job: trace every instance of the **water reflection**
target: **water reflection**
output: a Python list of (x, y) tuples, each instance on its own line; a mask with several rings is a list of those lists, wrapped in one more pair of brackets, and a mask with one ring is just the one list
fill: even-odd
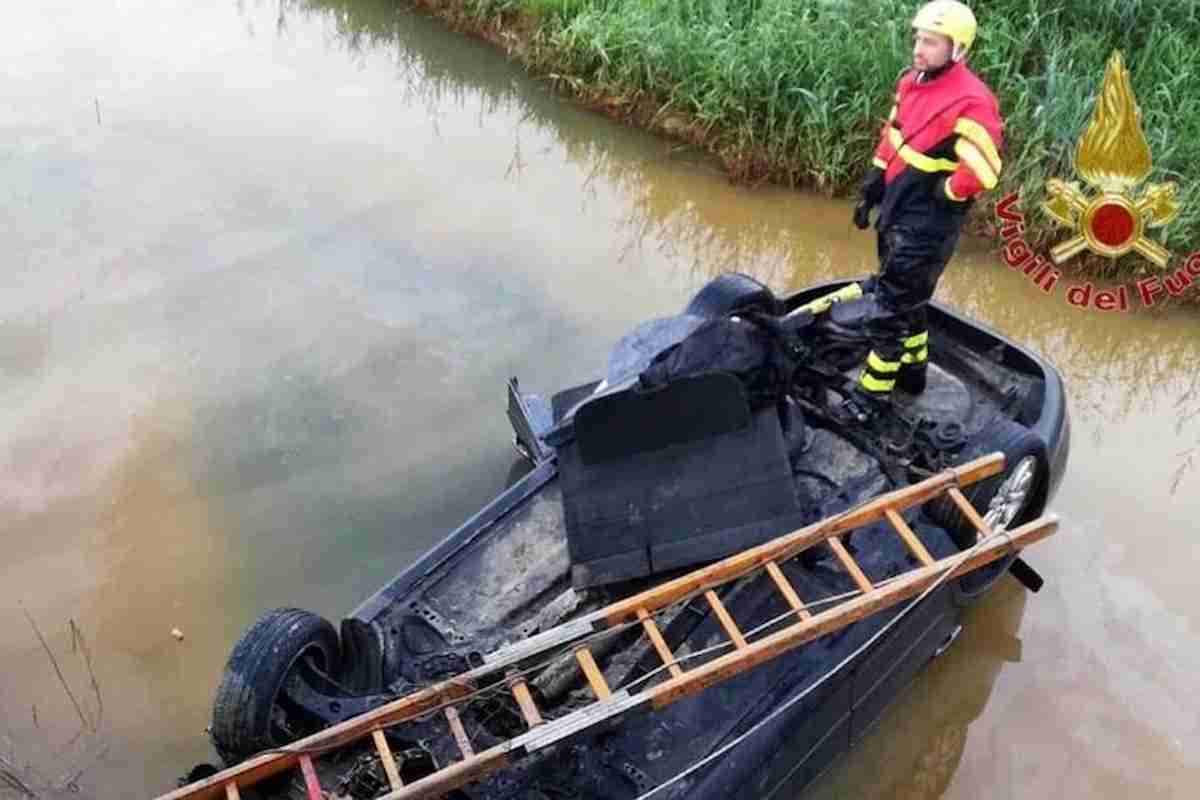
[[(613, 125), (599, 141), (596, 136), (597, 114), (574, 107), (544, 84), (544, 90), (532, 90), (528, 83), (515, 81), (511, 71), (496, 69), (496, 53), (481, 44), (477, 54), (423, 47), (418, 37), (424, 22), (397, 15), (390, 4), (305, 0), (303, 7), (333, 19), (344, 47), (360, 56), (388, 54), (397, 65), (397, 101), (430, 109), (476, 107), (480, 118), (501, 114), (518, 117), (509, 134), (511, 150), (504, 173), (520, 186), (523, 168), (539, 160), (554, 160), (559, 151), (578, 168), (581, 212), (589, 213), (597, 182), (625, 196), (621, 215), (610, 222), (614, 233), (623, 239), (618, 258), (649, 247), (684, 270), (694, 286), (724, 269), (747, 271), (782, 289), (837, 275), (835, 264), (855, 275), (864, 271), (868, 249), (851, 242), (850, 230), (837, 207), (822, 200), (771, 187), (733, 189), (731, 193), (700, 190), (721, 172), (714, 160), (695, 149), (664, 140), (648, 139), (638, 131)], [(829, 238), (820, 239), (825, 249), (815, 260), (798, 260), (797, 219), (825, 232), (845, 227), (847, 246), (829, 252)], [(521, 140), (522, 130), (536, 132), (546, 144), (532, 148)]]
[(852, 797), (887, 798), (897, 800), (938, 800), (949, 786), (962, 759), (970, 725), (983, 714), (1005, 664), (1020, 664), (1022, 649), (1018, 636), (1028, 596), (1014, 581), (1004, 581), (967, 615), (962, 635), (944, 655), (932, 661), (857, 747), (853, 757), (838, 763), (812, 787), (812, 800)]
[[(196, 441), (187, 441), (186, 400), (177, 396), (148, 408), (119, 441), (96, 442), (96, 448), (106, 452), (85, 457), (114, 465), (101, 472), (92, 469), (61, 474), (52, 492), (38, 491), (39, 503), (11, 516), (6, 523), (6, 542), (20, 543), (2, 574), (7, 598), (31, 609), (30, 616), (45, 633), (45, 648), (38, 646), (32, 624), (19, 623), (5, 603), (0, 647), (6, 655), (0, 690), (10, 762), (18, 776), (43, 797), (82, 791), (91, 797), (111, 778), (113, 766), (132, 766), (161, 785), (172, 776), (170, 762), (182, 752), (169, 738), (145, 736), (145, 729), (193, 729), (207, 712), (207, 697), (197, 691), (220, 666), (223, 643), (235, 632), (228, 629), (229, 609), (239, 605), (236, 569), (221, 522), (213, 518), (214, 508), (193, 481), (188, 461)], [(24, 463), (9, 464), (5, 475), (19, 475)], [(180, 641), (170, 635), (176, 627), (184, 636)]]
[[(693, 288), (723, 270), (745, 271), (783, 292), (830, 278), (858, 276), (876, 269), (873, 235), (852, 229), (845, 205), (774, 187), (713, 187), (720, 170), (710, 158), (688, 147), (655, 138), (648, 147), (644, 137), (620, 127), (597, 139), (597, 115), (568, 108), (550, 91), (519, 90), (489, 59), (451, 59), (414, 41), (413, 30), (383, 4), (307, 2), (304, 7), (332, 15), (347, 47), (357, 52), (396, 47), (405, 102), (420, 102), (430, 107), (478, 102), (480, 117), (502, 112), (520, 118), (512, 130), (514, 154), (505, 172), (520, 186), (520, 172), (511, 165), (536, 157), (521, 149), (521, 131), (528, 127), (559, 147), (577, 170), (581, 213), (592, 212), (597, 183), (624, 196), (624, 211), (607, 223), (621, 243), (617, 263), (649, 250)], [(1073, 411), (1085, 434), (1096, 437), (1133, 415), (1158, 414), (1170, 419), (1173, 446), (1161, 456), (1171, 462), (1170, 493), (1197, 479), (1195, 468), (1200, 447), (1199, 340), (1193, 308), (1163, 313), (1104, 313), (1073, 308), (1063, 299), (1072, 279), (1065, 277), (1054, 296), (1043, 296), (1024, 276), (1003, 266), (989, 240), (966, 241), (948, 270), (938, 297), (1048, 356), (1068, 378)]]
[[(1036, 558), (1058, 586), (1039, 596), (1033, 655), (1019, 670), (1026, 695), (1047, 698), (1062, 682), (1051, 677), (1063, 662), (1079, 658), (1117, 674), (1137, 658), (1132, 651), (1169, 647), (1181, 661), (1133, 687), (1116, 679), (1083, 680), (1075, 702), (1162, 708), (1189, 679), (1186, 665), (1195, 661), (1197, 618), (1177, 576), (1152, 555), (1175, 551), (1184, 565), (1198, 556), (1194, 543), (1178, 538), (1196, 504), (1186, 488), (1196, 485), (1195, 453), (1200, 437), (1196, 369), (1200, 343), (1192, 310), (1123, 315), (1074, 310), (1063, 301), (1068, 280), (1054, 297), (1045, 297), (994, 257), (991, 241), (965, 242), (940, 289), (939, 298), (1049, 356), (1067, 376), (1077, 437), (1071, 470), (1059, 506), (1076, 521), (1060, 548)], [(604, 207), (606, 192), (623, 193), (623, 211), (605, 221), (620, 244), (619, 259), (639, 260), (649, 254), (683, 280), (684, 294), (718, 271), (738, 268), (783, 291), (833, 277), (859, 275), (874, 268), (873, 238), (850, 228), (846, 206), (767, 187), (748, 189), (723, 186), (717, 169), (705, 156), (661, 140), (647, 144), (635, 134), (565, 108), (548, 94), (524, 91), (515, 102), (491, 77), (464, 71), (453, 76), (503, 104), (518, 102), (512, 145), (529, 162), (520, 131), (531, 130), (560, 145), (577, 179), (582, 214)], [(1065, 787), (1020, 774), (1010, 759), (1003, 775), (985, 770), (991, 753), (1013, 732), (1040, 725), (1051, 736), (1067, 736), (1074, 719), (1070, 704), (1057, 703), (1054, 718), (1043, 720), (1035, 704), (979, 717), (1001, 674), (1003, 660), (978, 639), (967, 638), (958, 652), (930, 671), (882, 725), (873, 743), (846, 761), (828, 796), (971, 796), (998, 791), (1034, 797)], [(1187, 764), (1174, 757), (1196, 732), (1168, 715), (1158, 715), (1159, 726), (1145, 726), (1126, 713), (1119, 730), (1156, 758), (1174, 782), (1189, 774)], [(1011, 592), (990, 598), (969, 629), (1004, 638), (1016, 633), (1026, 599)], [(1105, 772), (1075, 741), (1076, 776), (1102, 796), (1123, 796), (1103, 790), (1097, 778)], [(1119, 655), (1106, 650), (1105, 628), (1130, 625), (1134, 620), (1152, 620)], [(967, 725), (991, 748), (963, 756)], [(947, 718), (925, 726), (926, 706), (949, 710)], [(854, 775), (884, 775), (869, 786), (856, 785)], [(1122, 539), (1134, 531), (1142, 546), (1129, 551)], [(1179, 633), (1178, 614), (1191, 621), (1190, 633)], [(899, 741), (914, 748), (906, 756), (894, 751)], [(874, 760), (860, 754), (873, 746), (879, 753)], [(1043, 763), (1059, 763), (1042, 749)], [(966, 776), (954, 777), (961, 758)]]
[[(730, 188), (708, 157), (580, 110), (481, 44), (387, 1), (162, 3), (116, 9), (64, 1), (15, 7), (0, 40), (13, 59), (0, 100), (0, 185), (13, 269), (0, 306), (0, 503), (7, 560), (0, 564), (0, 710), (4, 745), (46, 741), (52, 754), (78, 732), (72, 711), (18, 608), (24, 602), (56, 653), (70, 653), (69, 619), (77, 621), (92, 645), (112, 748), (83, 777), (95, 796), (146, 795), (169, 785), (182, 766), (209, 756), (201, 733), (220, 665), (237, 635), (263, 608), (294, 603), (336, 617), (476, 510), (501, 486), (510, 455), (501, 388), (512, 373), (539, 391), (587, 379), (604, 363), (607, 345), (637, 320), (678, 307), (707, 277), (727, 268), (747, 271), (781, 290), (873, 269), (873, 239), (849, 226), (847, 205), (774, 188)], [(1181, 774), (1172, 742), (1194, 742), (1189, 696), (1199, 623), (1186, 571), (1198, 553), (1173, 533), (1195, 517), (1194, 469), (1183, 469), (1174, 498), (1166, 491), (1196, 435), (1194, 318), (1171, 315), (1109, 318), (1044, 299), (985, 252), (962, 252), (943, 285), (942, 297), (1053, 357), (1069, 375), (1081, 442), (1061, 498), (1079, 525), (1039, 562), (1052, 580), (1024, 620), (1027, 661), (1007, 672), (987, 653), (978, 674), (954, 652), (920, 684), (955, 712), (921, 728), (917, 711), (891, 714), (879, 730), (942, 754), (927, 766), (951, 765), (971, 724), (954, 786), (992, 787), (974, 747), (1039, 721), (1036, 704), (1063, 686), (1058, 667), (1070, 664), (1075, 702), (1095, 705), (1171, 778)], [(1025, 600), (1005, 595), (967, 631), (1015, 631)], [(1077, 717), (1061, 707), (1045, 728), (1059, 733)], [(1153, 721), (1134, 726), (1127, 708), (1154, 708)], [(989, 694), (1017, 700), (978, 714)], [(1149, 649), (1168, 653), (1161, 664), (1141, 665)], [(1063, 594), (1054, 578), (1089, 591)], [(1142, 669), (1135, 683), (1106, 678)]]

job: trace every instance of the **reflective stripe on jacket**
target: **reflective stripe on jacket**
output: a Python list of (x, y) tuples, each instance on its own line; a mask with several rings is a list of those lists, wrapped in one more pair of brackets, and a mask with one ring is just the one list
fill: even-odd
[[(997, 101), (986, 85), (960, 60), (932, 80), (917, 80), (921, 73), (910, 69), (899, 78), (894, 104), (875, 151), (873, 163), (885, 171), (885, 192), (877, 226), (881, 231), (893, 223), (923, 227), (946, 227), (961, 219), (977, 194), (996, 186), (1002, 169), (1003, 125)], [(950, 175), (941, 197), (934, 197), (938, 179)]]

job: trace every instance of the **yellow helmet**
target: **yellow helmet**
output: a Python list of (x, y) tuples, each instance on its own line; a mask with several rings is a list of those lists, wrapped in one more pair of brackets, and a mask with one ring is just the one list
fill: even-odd
[(956, 0), (932, 0), (919, 9), (912, 22), (912, 28), (929, 30), (949, 37), (954, 45), (953, 60), (959, 60), (971, 46), (975, 38), (977, 29), (977, 21), (970, 8)]

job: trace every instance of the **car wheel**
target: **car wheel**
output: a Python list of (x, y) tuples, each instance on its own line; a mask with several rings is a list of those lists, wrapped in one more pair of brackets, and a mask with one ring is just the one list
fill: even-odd
[(299, 671), (314, 667), (329, 676), (336, 676), (340, 666), (340, 653), (337, 633), (328, 621), (310, 612), (290, 607), (269, 611), (252, 625), (237, 642), (226, 664), (214, 701), (211, 731), (214, 743), (227, 765), (262, 750), (279, 747), (317, 730), (322, 726), (291, 704), (282, 690), (287, 681)]
[(772, 314), (778, 313), (779, 302), (769, 288), (751, 277), (738, 273), (724, 273), (711, 280), (696, 293), (685, 308), (685, 313), (706, 318), (719, 318), (730, 314), (738, 310), (751, 309)]
[[(1036, 517), (1044, 508), (1049, 482), (1049, 465), (1045, 445), (1041, 438), (1025, 426), (1004, 417), (997, 417), (967, 443), (960, 460), (964, 462), (995, 451), (1003, 452), (1005, 459), (1004, 471), (965, 487), (963, 494), (993, 531), (1010, 529)], [(961, 550), (969, 549), (977, 541), (977, 531), (948, 496), (943, 496), (926, 503), (925, 513), (935, 523), (947, 531)], [(986, 593), (1011, 565), (1018, 555), (1012, 554), (965, 575), (957, 581), (959, 600), (969, 602)]]

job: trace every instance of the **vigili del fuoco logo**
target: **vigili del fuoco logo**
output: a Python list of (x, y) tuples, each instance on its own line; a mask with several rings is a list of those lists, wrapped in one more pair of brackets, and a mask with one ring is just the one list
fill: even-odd
[[(1115, 51), (1108, 61), (1099, 96), (1086, 130), (1077, 142), (1073, 160), (1074, 171), (1089, 185), (1087, 191), (1077, 182), (1052, 178), (1045, 183), (1048, 197), (1039, 207), (1056, 223), (1075, 234), (1050, 249), (1050, 260), (1035, 252), (1024, 240), (1024, 215), (1017, 209), (1019, 190), (998, 201), (994, 212), (1003, 243), (1002, 256), (1006, 264), (1025, 273), (1045, 294), (1053, 293), (1062, 273), (1056, 268), (1086, 249), (1096, 254), (1113, 258), (1135, 251), (1161, 270), (1166, 270), (1172, 253), (1146, 236), (1147, 229), (1165, 226), (1179, 213), (1175, 182), (1142, 185), (1151, 169), (1151, 153), (1140, 123), (1140, 113), (1120, 51)], [(1200, 277), (1200, 250), (1190, 254), (1173, 274), (1147, 277), (1113, 291), (1099, 291), (1089, 282), (1068, 287), (1064, 297), (1069, 304), (1106, 311), (1127, 311), (1132, 293), (1148, 308), (1165, 295), (1179, 296)]]

